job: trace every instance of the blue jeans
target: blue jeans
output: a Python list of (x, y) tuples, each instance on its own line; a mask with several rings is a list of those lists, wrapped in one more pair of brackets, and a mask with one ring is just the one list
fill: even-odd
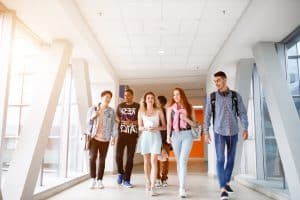
[(172, 136), (171, 141), (172, 139), (172, 145), (176, 159), (177, 165), (177, 173), (179, 177), (179, 184), (180, 188), (185, 188), (186, 177), (187, 173), (187, 163), (192, 146), (193, 142), (193, 139), (192, 134), (190, 130), (185, 130), (187, 131), (172, 132)]
[[(238, 135), (237, 134), (232, 136), (223, 136), (219, 134), (216, 133), (214, 134), (215, 138), (215, 146), (217, 158), (217, 172), (219, 183), (221, 188), (225, 187), (228, 182), (230, 182), (232, 173), (234, 166), (235, 156), (237, 143), (238, 139)], [(226, 166), (224, 166), (225, 160), (225, 145), (226, 143), (227, 151), (227, 159)]]

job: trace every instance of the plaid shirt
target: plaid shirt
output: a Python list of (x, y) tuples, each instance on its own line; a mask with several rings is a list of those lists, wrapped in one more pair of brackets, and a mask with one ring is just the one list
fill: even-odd
[[(213, 127), (213, 131), (218, 134), (225, 136), (230, 136), (238, 134), (239, 131), (237, 115), (236, 114), (235, 106), (232, 106), (232, 93), (231, 90), (227, 96), (223, 96), (218, 92), (216, 92), (215, 111), (215, 119)], [(247, 130), (248, 128), (248, 121), (247, 112), (241, 97), (237, 92), (239, 117), (243, 130)], [(204, 127), (205, 133), (209, 134), (210, 120), (211, 122), (212, 113), (210, 96), (208, 96), (206, 104), (204, 120)]]

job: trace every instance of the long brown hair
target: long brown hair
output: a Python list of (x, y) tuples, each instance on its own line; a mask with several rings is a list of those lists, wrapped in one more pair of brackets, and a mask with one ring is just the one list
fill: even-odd
[(185, 93), (183, 89), (179, 88), (174, 88), (172, 94), (172, 99), (170, 105), (171, 106), (175, 103), (176, 103), (173, 96), (174, 96), (174, 91), (178, 91), (180, 95), (180, 102), (185, 109), (186, 109), (187, 113), (187, 117), (190, 119), (191, 119), (192, 113), (192, 107), (190, 103), (188, 101)]
[(156, 98), (155, 94), (153, 92), (149, 91), (150, 92), (146, 92), (141, 100), (140, 105), (140, 110), (145, 113), (147, 110), (146, 98), (148, 95), (152, 95), (154, 98), (154, 102), (153, 106), (154, 110), (159, 109), (157, 105)]

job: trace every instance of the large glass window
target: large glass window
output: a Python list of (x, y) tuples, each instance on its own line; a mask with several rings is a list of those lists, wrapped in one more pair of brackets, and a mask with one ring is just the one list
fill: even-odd
[(34, 72), (30, 70), (29, 64), (33, 58), (40, 55), (40, 46), (36, 43), (21, 29), (17, 27), (15, 31), (12, 49), (12, 53), (11, 72), (9, 94), (7, 113), (6, 126), (6, 130), (4, 136), (4, 145), (3, 160), (2, 167), (3, 171), (7, 171), (10, 163), (12, 159), (13, 153), (16, 148), (17, 144), (20, 134), (22, 128), (30, 110), (31, 99), (33, 95), (32, 86), (32, 79)]
[(281, 161), (277, 145), (276, 138), (275, 139), (273, 128), (268, 109), (265, 99), (264, 95), (261, 99), (262, 103), (262, 117), (264, 143), (264, 147), (265, 161), (264, 165), (265, 176), (267, 179), (278, 178), (283, 178), (283, 173), (281, 165)]
[[(67, 72), (67, 78), (65, 78), (64, 85), (61, 91), (60, 98), (56, 108), (54, 118), (48, 139), (47, 145), (41, 165), (41, 169), (39, 179), (36, 184), (35, 193), (55, 185), (87, 173), (87, 156), (83, 149), (81, 137), (81, 129), (79, 121), (79, 116), (74, 87), (72, 87), (72, 71), (70, 66)], [(33, 63), (42, 56), (42, 49), (41, 45), (31, 38), (31, 36), (20, 27), (17, 26), (14, 35), (11, 68), (10, 83), (7, 112), (6, 121), (6, 128), (4, 136), (4, 146), (2, 154), (3, 158), (2, 167), (3, 181), (5, 181), (6, 173), (13, 158), (13, 154), (17, 147), (21, 131), (25, 124), (31, 111), (33, 100), (37, 97), (34, 91), (34, 83), (40, 67)]]
[(295, 41), (291, 44), (285, 46), (287, 46), (287, 51), (286, 49), (287, 55), (287, 59), (286, 57), (287, 63), (286, 68), (287, 78), (288, 84), (289, 82), (289, 87), (295, 103), (299, 115), (300, 117), (300, 41)]
[[(278, 148), (269, 111), (264, 93), (264, 87), (261, 81), (258, 72), (255, 66), (253, 73), (253, 89), (255, 101), (255, 110), (256, 134), (256, 148), (260, 150), (257, 153), (257, 170), (259, 179), (263, 179), (269, 182), (276, 183), (277, 187), (285, 188), (285, 179)], [(262, 151), (263, 155), (260, 155)]]

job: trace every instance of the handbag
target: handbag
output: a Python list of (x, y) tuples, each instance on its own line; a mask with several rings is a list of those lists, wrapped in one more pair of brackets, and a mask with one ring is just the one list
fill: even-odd
[(196, 121), (196, 126), (191, 128), (191, 132), (192, 132), (193, 139), (200, 139), (201, 141), (201, 137), (200, 137), (202, 129), (200, 124), (197, 122)]

